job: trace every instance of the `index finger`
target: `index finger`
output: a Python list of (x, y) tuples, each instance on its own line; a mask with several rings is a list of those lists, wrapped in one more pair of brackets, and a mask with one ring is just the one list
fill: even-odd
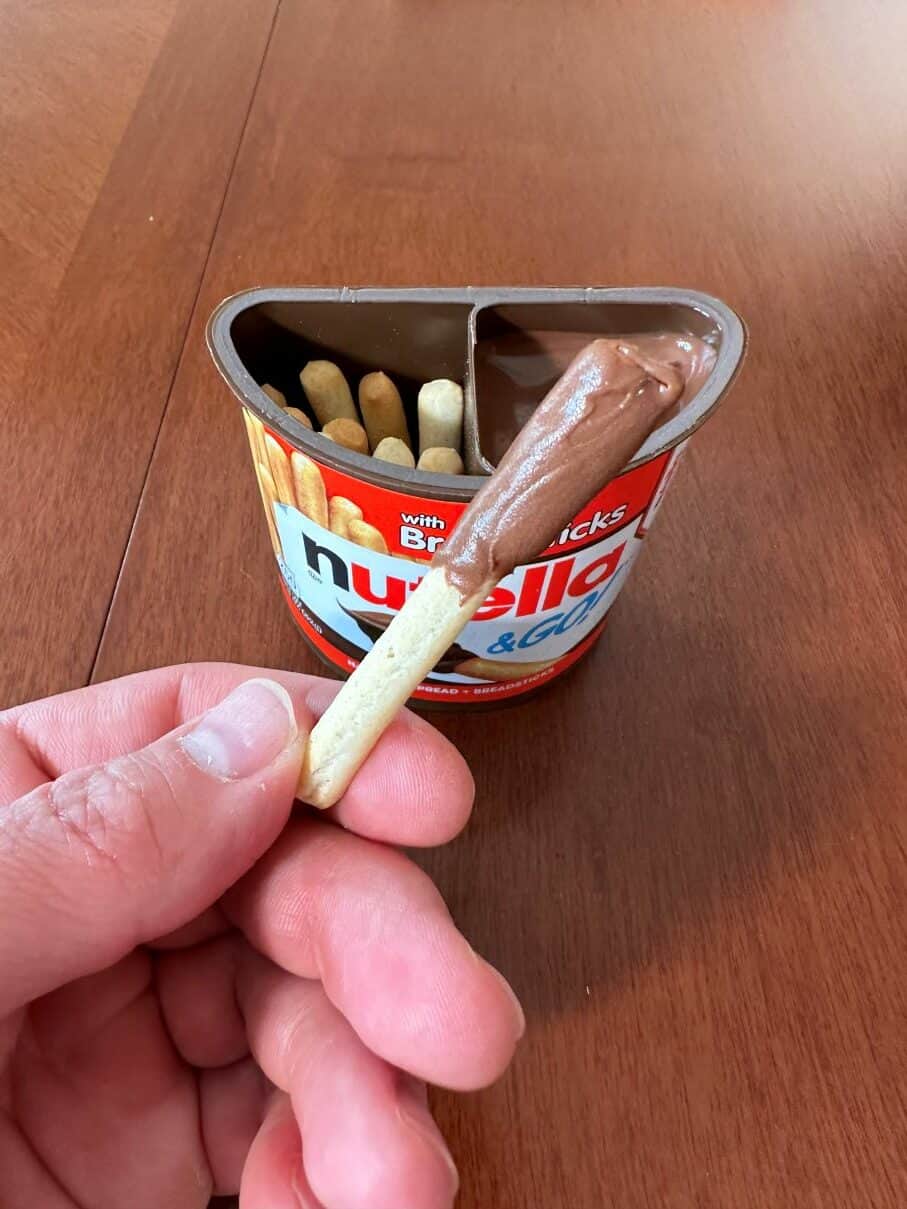
[[(291, 696), (301, 728), (308, 728), (337, 692), (340, 686), (314, 676), (233, 664), (201, 663), (155, 669), (26, 704), (0, 713), (0, 804), (6, 803), (70, 771), (140, 749), (204, 712), (246, 679), (263, 676), (279, 681)], [(425, 721), (403, 710), (373, 751), (342, 800), (331, 813), (344, 826), (370, 838), (414, 847), (443, 842), (458, 832), (468, 819), (473, 797), (472, 779), (465, 762), (455, 748)]]

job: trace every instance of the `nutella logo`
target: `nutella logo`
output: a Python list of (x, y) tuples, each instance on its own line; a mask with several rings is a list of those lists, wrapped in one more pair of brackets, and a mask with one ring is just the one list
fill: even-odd
[(516, 617), (525, 617), (559, 608), (567, 600), (584, 596), (599, 587), (615, 573), (627, 543), (622, 543), (609, 552), (589, 562), (581, 563), (578, 567), (576, 557), (530, 566), (514, 573), (508, 580), (517, 579), (516, 587), (498, 585), (475, 615), (474, 621), (492, 621), (511, 613)]
[[(566, 602), (583, 597), (599, 588), (613, 576), (620, 563), (627, 543), (622, 543), (592, 559), (577, 555), (528, 566), (516, 571), (495, 588), (475, 615), (474, 622), (493, 621), (508, 615), (521, 618), (558, 609)], [(328, 578), (339, 591), (354, 593), (362, 601), (394, 612), (400, 609), (408, 596), (418, 585), (422, 578), (419, 574), (413, 579), (376, 569), (356, 560), (347, 561), (339, 551), (304, 534), (303, 550), (307, 568), (320, 579)]]

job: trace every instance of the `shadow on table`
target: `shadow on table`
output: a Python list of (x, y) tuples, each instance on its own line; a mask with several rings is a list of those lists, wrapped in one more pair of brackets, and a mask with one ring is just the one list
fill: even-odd
[(810, 848), (814, 832), (849, 808), (841, 792), (840, 768), (827, 756), (850, 741), (867, 704), (853, 685), (848, 697), (812, 679), (808, 667), (772, 633), (689, 626), (650, 596), (627, 600), (598, 651), (543, 696), (516, 709), (444, 720), (441, 726), (478, 772), (477, 812), (463, 837), (452, 846), (417, 858), (438, 882), (458, 922), (478, 949), (508, 974), (531, 1016), (560, 1010), (656, 961), (668, 961), (675, 937), (706, 934), (715, 915), (757, 888), (769, 862)]

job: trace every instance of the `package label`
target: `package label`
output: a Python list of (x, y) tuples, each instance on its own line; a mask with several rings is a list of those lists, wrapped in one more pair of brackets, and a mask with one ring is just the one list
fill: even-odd
[[(291, 448), (277, 434), (264, 429), (268, 441), (262, 443), (247, 419), (259, 483), (286, 595), (296, 620), (312, 643), (343, 673), (352, 671), (424, 576), (432, 557), (457, 524), (466, 504), (395, 491), (329, 467)], [(426, 701), (473, 702), (516, 696), (558, 675), (578, 659), (597, 638), (637, 556), (683, 449), (678, 446), (608, 483), (537, 559), (504, 578), (413, 695)], [(270, 458), (268, 467), (262, 467), (263, 448)]]

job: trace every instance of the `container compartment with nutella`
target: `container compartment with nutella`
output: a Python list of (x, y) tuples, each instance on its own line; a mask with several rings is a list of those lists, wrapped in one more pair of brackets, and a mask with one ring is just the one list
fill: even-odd
[[(494, 541), (507, 565), (475, 612), (411, 693), (414, 701), (447, 706), (490, 704), (531, 692), (570, 667), (595, 641), (642, 545), (689, 434), (705, 419), (728, 388), (743, 353), (743, 329), (735, 314), (717, 300), (676, 290), (297, 290), (254, 290), (223, 302), (209, 323), (209, 344), (219, 368), (241, 402), (270, 534), (288, 603), (307, 640), (336, 673), (349, 675), (427, 574), (432, 558), (472, 590), (487, 578), (474, 547), (450, 538), (468, 504), (541, 403), (546, 403), (508, 463), (512, 497), (496, 514), (506, 518)], [(541, 551), (537, 546), (540, 501), (567, 508), (565, 523)], [(602, 442), (618, 450), (617, 475), (605, 484), (595, 478)], [(421, 463), (466, 473), (427, 472), (413, 467), (435, 435), (446, 444)], [(580, 352), (572, 371), (573, 396), (555, 385)], [(563, 425), (572, 427), (565, 465), (551, 455), (568, 442)], [(542, 445), (550, 446), (541, 477), (533, 460)], [(511, 568), (514, 553), (531, 548), (534, 554)], [(655, 407), (647, 424), (640, 420), (639, 405)], [(544, 418), (557, 415), (557, 425), (545, 431)], [(577, 459), (588, 463), (583, 481)]]

